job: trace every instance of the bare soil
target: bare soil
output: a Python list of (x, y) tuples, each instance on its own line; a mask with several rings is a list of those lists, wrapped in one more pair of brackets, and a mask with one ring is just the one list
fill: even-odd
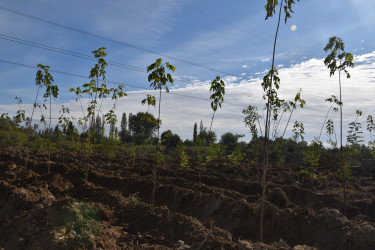
[[(51, 160), (51, 173), (47, 174), (48, 159), (44, 155), (32, 153), (26, 170), (24, 152), (16, 152), (15, 156), (5, 149), (0, 151), (0, 249), (189, 249), (375, 249), (375, 166), (372, 162), (366, 163), (364, 167), (353, 169), (353, 175), (348, 184), (348, 201), (346, 213), (344, 211), (341, 184), (335, 173), (336, 169), (322, 168), (318, 178), (314, 179), (300, 173), (301, 166), (271, 167), (268, 172), (267, 195), (264, 230), (264, 243), (258, 243), (260, 214), (259, 208), (261, 188), (259, 168), (245, 164), (238, 167), (232, 166), (224, 160), (214, 162), (198, 171), (193, 162), (189, 168), (181, 168), (178, 163), (171, 162), (158, 167), (155, 206), (151, 205), (153, 157), (145, 157), (134, 162), (126, 155), (119, 155), (115, 158), (92, 156), (90, 161), (79, 155), (66, 154), (63, 165), (62, 155), (54, 155)], [(83, 217), (65, 208), (72, 205), (89, 204), (96, 212), (85, 212)], [(66, 230), (73, 220), (83, 231)], [(85, 178), (87, 163), (91, 168), (86, 182)]]

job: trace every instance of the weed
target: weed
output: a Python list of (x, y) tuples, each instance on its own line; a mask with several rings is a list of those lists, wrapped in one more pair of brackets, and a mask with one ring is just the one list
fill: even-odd
[(97, 210), (93, 204), (85, 202), (71, 201), (58, 208), (54, 217), (52, 220), (52, 232), (54, 241), (57, 247), (61, 249), (82, 249), (90, 248), (100, 227), (100, 224)]

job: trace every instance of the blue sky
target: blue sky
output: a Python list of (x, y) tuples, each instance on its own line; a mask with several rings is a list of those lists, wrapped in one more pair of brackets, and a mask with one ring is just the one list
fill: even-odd
[[(216, 114), (213, 128), (219, 136), (226, 131), (244, 134), (249, 140), (248, 131), (243, 124), (241, 110), (250, 104), (263, 108), (260, 83), (264, 70), (270, 69), (274, 35), (276, 27), (276, 16), (266, 21), (264, 6), (266, 1), (178, 0), (99, 1), (95, 0), (78, 0), (55, 1), (45, 0), (21, 1), (0, 0), (0, 5), (8, 10), (0, 9), (0, 41), (1, 49), (0, 60), (35, 66), (40, 63), (50, 66), (52, 70), (87, 76), (95, 62), (6, 40), (15, 38), (76, 52), (90, 56), (93, 50), (104, 46), (108, 55), (107, 59), (134, 67), (137, 71), (108, 65), (107, 70), (107, 80), (128, 84), (125, 89), (129, 96), (118, 102), (117, 113), (147, 111), (147, 107), (142, 107), (141, 100), (150, 92), (146, 73), (140, 71), (160, 57), (176, 66), (175, 83), (170, 94), (166, 95), (162, 108), (163, 130), (170, 129), (185, 138), (191, 138), (193, 124), (201, 120), (209, 127), (211, 112), (209, 98), (208, 84), (218, 75), (226, 80), (227, 92), (223, 106)], [(358, 62), (352, 71), (352, 78), (343, 80), (344, 115), (348, 118), (344, 122), (348, 123), (354, 119), (356, 107), (362, 109), (365, 117), (369, 114), (375, 115), (373, 98), (374, 88), (375, 41), (373, 29), (375, 22), (375, 1), (366, 0), (302, 0), (292, 7), (295, 12), (287, 24), (281, 23), (277, 46), (276, 60), (281, 76), (281, 97), (290, 98), (301, 88), (307, 103), (305, 110), (297, 112), (293, 118), (305, 123), (306, 139), (310, 140), (318, 133), (328, 106), (323, 100), (333, 94), (338, 95), (338, 79), (330, 76), (322, 61), (325, 55), (323, 49), (330, 36), (336, 35), (344, 40), (347, 52), (352, 52)], [(35, 78), (36, 69), (0, 62), (0, 74), (2, 78), (0, 94), (0, 113), (7, 112), (11, 114), (16, 110), (14, 96), (21, 97), (25, 104), (32, 104), (36, 95)], [(68, 88), (80, 86), (88, 80), (56, 73), (52, 73), (61, 90), (59, 99), (55, 101), (55, 111), (62, 104), (69, 105), (74, 116), (80, 116), (79, 108), (74, 100), (75, 96), (68, 92)], [(65, 29), (12, 13), (9, 9), (24, 13), (124, 43), (117, 43)], [(295, 31), (290, 30), (293, 24), (297, 27)], [(24, 105), (26, 110), (31, 105)], [(156, 114), (156, 109), (149, 110)]]

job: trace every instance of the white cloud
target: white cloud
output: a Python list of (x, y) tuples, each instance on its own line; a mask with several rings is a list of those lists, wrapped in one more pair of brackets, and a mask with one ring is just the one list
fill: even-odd
[(242, 68), (248, 68), (248, 65), (244, 64), (246, 65), (242, 65)]
[(265, 59), (260, 60), (263, 62), (266, 62), (270, 60), (271, 59), (267, 58)]
[[(322, 59), (314, 58), (279, 70), (279, 75), (281, 82), (279, 93), (280, 97), (290, 101), (302, 87), (302, 98), (306, 100), (306, 105), (304, 109), (297, 109), (294, 113), (286, 135), (291, 136), (292, 124), (295, 120), (305, 123), (306, 140), (312, 140), (314, 136), (318, 136), (327, 111), (330, 105), (323, 100), (333, 95), (338, 95), (338, 75), (329, 76), (329, 71), (324, 64)], [(161, 131), (169, 129), (177, 133), (183, 138), (192, 138), (193, 124), (202, 120), (205, 126), (209, 126), (212, 113), (210, 106), (209, 93), (210, 81), (193, 80), (191, 84), (173, 90), (168, 94), (162, 92), (161, 118), (163, 122)], [(216, 111), (213, 129), (219, 136), (228, 131), (246, 135), (245, 140), (250, 140), (249, 133), (243, 122), (242, 109), (250, 104), (256, 106), (261, 111), (264, 106), (263, 93), (260, 85), (262, 76), (246, 80), (235, 76), (224, 77), (226, 84), (226, 92), (222, 108)], [(347, 124), (355, 119), (355, 109), (363, 110), (363, 115), (359, 121), (365, 129), (365, 121), (368, 114), (375, 115), (373, 95), (375, 83), (373, 75), (375, 67), (375, 52), (358, 56), (354, 58), (355, 67), (349, 69), (351, 76), (350, 80), (342, 77), (342, 91), (344, 107), (344, 138), (348, 128)], [(133, 113), (147, 110), (147, 106), (142, 106), (141, 102), (145, 97), (147, 93), (151, 93), (158, 97), (157, 91), (146, 90), (128, 92), (128, 96), (118, 101), (116, 114), (120, 117), (122, 112)], [(71, 101), (63, 104), (70, 108), (73, 116), (81, 116), (81, 109), (78, 103)], [(13, 113), (18, 109), (17, 105), (0, 105), (0, 113), (6, 112)], [(107, 99), (103, 104), (103, 111), (108, 110), (114, 103)], [(157, 116), (157, 109), (152, 107), (149, 111)], [(286, 119), (282, 120), (282, 127), (286, 125)], [(58, 105), (53, 105), (53, 110), (58, 110)], [(337, 123), (337, 114), (332, 115)], [(27, 113), (31, 111), (31, 105), (29, 104)], [(367, 136), (367, 132), (363, 129), (364, 135)]]
[(246, 76), (246, 73), (242, 73), (241, 76)]

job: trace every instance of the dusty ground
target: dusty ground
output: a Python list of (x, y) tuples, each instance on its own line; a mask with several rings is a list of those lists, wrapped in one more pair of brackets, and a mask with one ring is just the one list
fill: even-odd
[(154, 206), (150, 205), (152, 186), (152, 158), (145, 157), (132, 162), (125, 154), (114, 159), (96, 156), (91, 158), (88, 178), (85, 182), (85, 171), (88, 161), (79, 156), (70, 155), (62, 161), (61, 156), (52, 156), (51, 173), (47, 175), (47, 157), (32, 153), (26, 170), (24, 153), (18, 151), (14, 158), (9, 151), (0, 150), (0, 249), (169, 249), (297, 249), (375, 249), (375, 166), (353, 170), (353, 177), (348, 185), (348, 209), (344, 217), (341, 186), (332, 170), (322, 169), (319, 178), (311, 180), (308, 176), (299, 173), (300, 167), (270, 168), (268, 179), (268, 200), (266, 204), (264, 238), (266, 243), (257, 243), (259, 236), (260, 171), (254, 167), (243, 166), (239, 167), (230, 166), (222, 161), (213, 163), (202, 170), (201, 174), (193, 167), (182, 169), (172, 162), (157, 169), (158, 182)]

